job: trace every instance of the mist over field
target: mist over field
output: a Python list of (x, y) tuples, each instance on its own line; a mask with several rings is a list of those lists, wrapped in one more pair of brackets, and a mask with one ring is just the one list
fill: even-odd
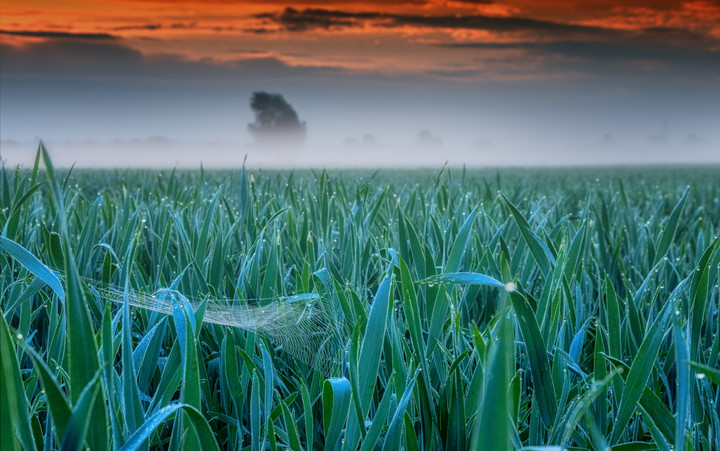
[[(59, 167), (98, 168), (197, 168), (201, 165), (206, 168), (240, 168), (245, 160), (248, 167), (283, 169), (300, 168), (372, 168), (387, 167), (410, 168), (439, 168), (446, 164), (451, 167), (511, 167), (542, 166), (557, 167), (565, 166), (670, 165), (689, 165), (720, 164), (720, 150), (705, 141), (697, 144), (690, 140), (654, 147), (641, 144), (634, 146), (603, 143), (602, 138), (596, 143), (584, 146), (531, 146), (503, 147), (487, 142), (471, 145), (452, 146), (447, 144), (434, 148), (412, 145), (375, 144), (371, 146), (345, 142), (335, 145), (304, 146), (298, 149), (274, 148), (259, 148), (251, 143), (180, 141), (152, 137), (148, 139), (116, 140), (44, 140)], [(38, 143), (34, 141), (0, 141), (0, 156), (7, 166), (32, 166)]]
[[(487, 83), (455, 85), (425, 81), (405, 85), (398, 81), (330, 81), (327, 86), (299, 86), (272, 83), (208, 86), (88, 82), (80, 84), (67, 82), (7, 79), (0, 84), (0, 151), (9, 164), (31, 161), (39, 139), (43, 139), (63, 167), (75, 163), (81, 167), (108, 166), (183, 167), (238, 165), (248, 153), (248, 165), (277, 167), (438, 166), (447, 161), (454, 165), (487, 166), (500, 165), (689, 164), (720, 162), (720, 89), (714, 91), (691, 87), (679, 92), (671, 86), (616, 86), (606, 81), (596, 83), (571, 81), (536, 85)], [(247, 127), (254, 120), (248, 101), (255, 89), (281, 93), (307, 124), (307, 138), (301, 146), (258, 147)]]
[[(33, 11), (9, 0), (0, 19), (0, 151), (7, 164), (28, 163), (42, 138), (60, 165), (182, 167), (237, 165), (248, 154), (248, 164), (256, 166), (388, 166), (489, 165), (696, 164), (720, 162), (720, 48), (717, 3), (704, 1), (660, 2), (653, 6), (606, 2), (561, 6), (556, 2), (427, 2), (423, 7), (399, 2), (388, 5), (362, 2), (343, 10), (343, 4), (306, 6), (248, 4), (224, 5), (227, 20), (222, 15), (193, 13), (190, 4), (165, 11), (163, 4), (122, 2), (106, 9), (99, 3), (82, 10), (57, 5)], [(307, 124), (307, 139), (299, 149), (257, 150), (247, 125), (254, 120), (248, 101), (257, 90), (282, 94)]]

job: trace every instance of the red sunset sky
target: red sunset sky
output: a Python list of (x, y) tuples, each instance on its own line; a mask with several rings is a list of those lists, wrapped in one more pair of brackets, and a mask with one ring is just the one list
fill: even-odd
[[(64, 144), (86, 140), (142, 143), (152, 138), (163, 142), (220, 142), (241, 144), (249, 140), (244, 125), (252, 119), (246, 106), (251, 91), (261, 89), (283, 92), (308, 122), (310, 144), (329, 146), (358, 141), (365, 134), (372, 134), (378, 142), (401, 148), (414, 144), (419, 129), (429, 129), (443, 140), (445, 148), (493, 149), (584, 148), (587, 157), (574, 163), (595, 162), (603, 145), (623, 157), (625, 145), (636, 150), (628, 162), (643, 161), (647, 155), (663, 154), (657, 161), (674, 161), (673, 153), (690, 146), (700, 161), (718, 161), (720, 111), (720, 1), (487, 1), (287, 2), (108, 0), (104, 1), (0, 1), (1, 99), (0, 131), (6, 150), (41, 137)], [(655, 143), (662, 150), (648, 151)]]

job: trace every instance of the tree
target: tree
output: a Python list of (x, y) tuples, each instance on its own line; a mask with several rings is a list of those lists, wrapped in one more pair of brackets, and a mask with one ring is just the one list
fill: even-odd
[(250, 106), (255, 115), (255, 122), (248, 124), (248, 129), (255, 137), (258, 143), (284, 145), (300, 144), (304, 141), (306, 132), (306, 125), (304, 121), (300, 121), (298, 115), (291, 105), (285, 100), (281, 94), (269, 93), (263, 91), (253, 92), (250, 102)]

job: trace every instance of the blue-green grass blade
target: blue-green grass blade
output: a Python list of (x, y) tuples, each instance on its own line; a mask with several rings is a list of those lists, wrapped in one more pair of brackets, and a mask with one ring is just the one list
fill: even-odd
[(505, 284), (490, 276), (478, 273), (462, 272), (456, 272), (454, 273), (443, 273), (432, 276), (423, 280), (418, 283), (431, 284), (431, 285), (441, 283), (456, 284), (479, 285), (492, 286), (501, 288), (505, 288)]
[(135, 451), (141, 448), (147, 441), (159, 426), (178, 411), (181, 410), (186, 414), (190, 422), (199, 442), (203, 444), (203, 449), (214, 451), (220, 451), (215, 437), (207, 421), (198, 410), (188, 404), (173, 403), (158, 410), (143, 423), (118, 451)]
[(372, 420), (372, 423), (367, 433), (362, 442), (360, 449), (360, 451), (369, 451), (375, 449), (382, 429), (385, 424), (389, 410), (393, 392), (389, 387), (385, 391)]
[(659, 349), (674, 307), (673, 302), (668, 301), (647, 332), (631, 366), (625, 382), (625, 386), (619, 404), (611, 436), (610, 443), (616, 443), (627, 425), (641, 397), (647, 381), (656, 362)]
[(61, 443), (62, 438), (64, 437), (68, 422), (72, 414), (72, 408), (66, 394), (62, 391), (61, 386), (57, 379), (52, 373), (46, 362), (30, 347), (23, 345), (25, 351), (33, 362), (34, 368), (39, 377), (41, 384), (46, 395), (48, 408), (53, 421), (57, 443)]
[[(65, 313), (67, 324), (73, 326), (68, 328), (67, 345), (67, 357), (69, 369), (70, 398), (73, 403), (77, 402), (82, 390), (86, 388), (99, 369), (98, 350), (95, 338), (95, 333), (87, 303), (81, 287), (80, 279), (73, 252), (66, 218), (64, 198), (50, 158), (42, 142), (39, 146), (47, 170), (48, 180), (57, 212), (63, 246), (65, 285), (66, 298)], [(105, 448), (107, 444), (106, 411), (102, 403), (94, 403), (95, 408), (92, 414), (93, 418), (93, 426), (89, 432), (89, 446), (96, 448)]]
[(92, 381), (83, 390), (73, 408), (72, 414), (68, 421), (66, 430), (62, 442), (61, 451), (79, 451), (83, 448), (90, 425), (92, 421), (93, 406), (97, 401), (98, 394), (101, 390), (100, 375), (99, 371)]
[(64, 303), (65, 299), (65, 291), (58, 276), (31, 253), (19, 244), (3, 236), (0, 236), (0, 247), (2, 248), (15, 259), (23, 265), (27, 269), (53, 289), (53, 290)]
[(389, 428), (384, 441), (383, 449), (394, 450), (400, 449), (402, 426), (403, 419), (414, 389), (415, 384), (420, 368), (418, 368), (413, 375), (408, 383), (395, 411), (391, 420)]
[(3, 438), (0, 442), (9, 449), (18, 449), (18, 444), (24, 449), (32, 449), (36, 447), (31, 429), (28, 404), (15, 348), (11, 334), (3, 312), (0, 310), (0, 362), (0, 407), (2, 414)]
[(303, 408), (304, 428), (306, 447), (308, 450), (313, 448), (313, 441), (314, 434), (313, 430), (314, 426), (314, 421), (312, 407), (313, 404), (311, 400), (307, 385), (303, 379), (301, 382), (301, 396)]
[(544, 275), (548, 275), (555, 264), (555, 258), (550, 250), (541, 238), (533, 231), (528, 222), (519, 210), (502, 194), (503, 200), (510, 211), (522, 235), (523, 239), (530, 250), (532, 256), (541, 269)]
[(714, 385), (720, 386), (720, 369), (711, 367), (707, 365), (690, 361), (692, 362), (688, 362), (689, 365), (694, 372), (697, 378), (701, 379), (706, 378), (711, 381)]
[(384, 341), (390, 307), (390, 299), (392, 283), (392, 274), (389, 270), (378, 289), (370, 310), (367, 326), (364, 333), (358, 361), (359, 370), (358, 381), (361, 409), (363, 416), (367, 415), (373, 395), (381, 360), (382, 348)]
[(294, 418), (284, 401), (280, 400), (280, 404), (282, 411), (286, 427), (286, 431), (288, 436), (288, 444), (289, 448), (293, 451), (301, 451), (300, 439), (297, 427)]
[(656, 248), (655, 255), (654, 264), (660, 261), (667, 253), (675, 237), (679, 224), (680, 217), (684, 208), (689, 190), (687, 187), (683, 193), (680, 199), (673, 209), (666, 223)]
[(526, 297), (518, 292), (510, 292), (510, 297), (518, 320), (518, 324), (523, 337), (530, 366), (530, 374), (533, 382), (534, 392), (542, 419), (547, 428), (553, 424), (557, 411), (557, 405), (555, 389), (552, 379), (545, 343), (534, 313)]
[(325, 381), (323, 385), (323, 429), (325, 433), (325, 442), (324, 451), (330, 451), (335, 449), (342, 430), (347, 420), (351, 397), (350, 382), (345, 378), (330, 378)]
[(485, 379), (483, 385), (483, 394), (480, 399), (479, 412), (475, 420), (473, 433), (470, 445), (472, 450), (505, 451), (511, 448), (510, 436), (512, 427), (510, 419), (507, 413), (509, 411), (507, 389), (510, 379), (508, 372), (508, 362), (512, 357), (512, 351), (511, 344), (513, 340), (511, 326), (509, 320), (501, 317), (498, 327), (498, 339), (493, 341), (486, 364)]

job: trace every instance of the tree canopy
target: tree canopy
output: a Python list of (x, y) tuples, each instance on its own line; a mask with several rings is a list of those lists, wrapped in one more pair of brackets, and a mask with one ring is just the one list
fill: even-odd
[(300, 120), (297, 113), (281, 94), (259, 91), (253, 93), (250, 102), (250, 106), (255, 115), (255, 122), (248, 124), (248, 129), (254, 136), (259, 143), (290, 144), (300, 144), (305, 140), (306, 126), (305, 122)]

